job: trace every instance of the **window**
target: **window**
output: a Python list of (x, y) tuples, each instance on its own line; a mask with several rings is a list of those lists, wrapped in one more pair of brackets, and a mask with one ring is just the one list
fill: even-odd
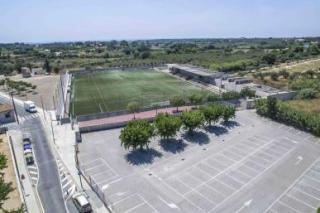
[(10, 118), (11, 117), (11, 113), (10, 112), (6, 112), (8, 113), (5, 113), (5, 118)]

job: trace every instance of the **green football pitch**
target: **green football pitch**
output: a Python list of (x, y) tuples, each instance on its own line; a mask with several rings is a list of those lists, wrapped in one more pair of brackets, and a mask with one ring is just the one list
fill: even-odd
[(201, 93), (206, 94), (209, 92), (187, 82), (180, 80), (167, 74), (158, 71), (150, 70), (140, 70), (138, 71), (107, 71), (98, 73), (76, 76), (73, 80), (73, 100), (70, 107), (70, 112), (76, 115), (83, 115), (87, 114), (121, 110), (126, 109), (129, 102), (138, 102), (142, 106), (149, 106), (167, 101), (173, 96), (180, 95), (186, 98), (190, 95), (196, 93)]

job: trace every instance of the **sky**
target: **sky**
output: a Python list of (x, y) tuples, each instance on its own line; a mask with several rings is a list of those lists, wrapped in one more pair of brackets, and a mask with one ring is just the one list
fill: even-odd
[(19, 42), (32, 42), (37, 43), (44, 42), (67, 41), (108, 40), (121, 40), (171, 38), (218, 38), (253, 37), (287, 37), (320, 36), (320, 0), (0, 0), (0, 43)]

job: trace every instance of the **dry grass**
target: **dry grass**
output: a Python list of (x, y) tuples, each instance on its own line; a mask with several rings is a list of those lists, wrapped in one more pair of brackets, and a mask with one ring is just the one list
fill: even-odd
[(297, 109), (302, 110), (308, 112), (316, 113), (320, 113), (320, 98), (316, 98), (318, 99), (306, 100), (293, 100), (288, 102), (290, 105), (291, 106)]
[(275, 71), (277, 72), (281, 70), (285, 69), (289, 72), (303, 72), (309, 70), (314, 70), (319, 71), (320, 67), (320, 59), (318, 58), (319, 59), (304, 60), (306, 61), (293, 62), (289, 64), (282, 64), (276, 67), (271, 68), (262, 70), (262, 72), (270, 72)]
[(6, 135), (2, 134), (1, 136), (0, 134), (0, 153), (4, 154), (7, 158), (7, 168), (6, 168), (1, 172), (4, 172), (4, 178), (6, 182), (12, 182), (12, 186), (15, 190), (10, 193), (9, 195), (9, 199), (4, 202), (3, 208), (7, 210), (11, 210), (20, 208), (22, 203), (21, 202), (19, 191), (18, 192), (14, 168), (11, 154), (8, 141)]

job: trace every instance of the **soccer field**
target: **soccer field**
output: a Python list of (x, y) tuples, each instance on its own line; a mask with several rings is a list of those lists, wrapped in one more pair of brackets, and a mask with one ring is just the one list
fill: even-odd
[(194, 93), (209, 93), (195, 86), (188, 82), (182, 81), (164, 73), (152, 70), (140, 70), (138, 71), (108, 71), (99, 73), (77, 76), (73, 79), (74, 89), (74, 98), (71, 104), (71, 112), (75, 115), (81, 115), (101, 112), (105, 112), (126, 109), (129, 102), (136, 101), (142, 106), (149, 106), (155, 103), (167, 101), (174, 95), (180, 95), (186, 97)]

